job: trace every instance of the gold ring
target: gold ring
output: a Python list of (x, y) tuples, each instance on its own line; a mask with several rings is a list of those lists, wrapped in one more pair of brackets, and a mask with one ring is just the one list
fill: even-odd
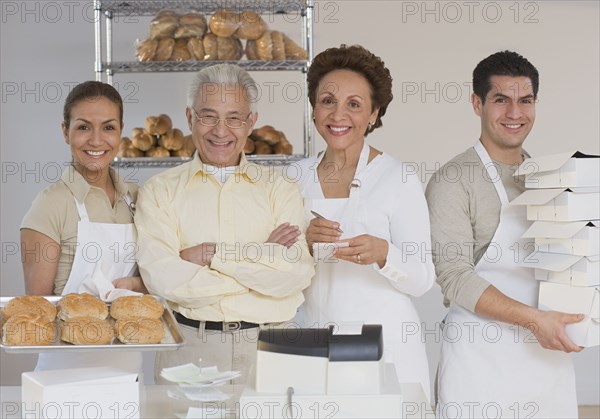
[(357, 263), (360, 264), (361, 262), (361, 257), (360, 253), (358, 254), (357, 255)]

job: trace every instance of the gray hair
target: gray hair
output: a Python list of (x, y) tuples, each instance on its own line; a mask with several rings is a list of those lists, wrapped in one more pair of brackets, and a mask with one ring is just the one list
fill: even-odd
[(203, 69), (196, 73), (189, 86), (187, 97), (187, 106), (192, 109), (196, 99), (204, 84), (215, 84), (229, 86), (239, 86), (242, 88), (244, 99), (248, 101), (252, 113), (256, 113), (256, 104), (258, 97), (258, 88), (256, 83), (252, 77), (245, 70), (238, 66), (233, 64), (217, 64)]

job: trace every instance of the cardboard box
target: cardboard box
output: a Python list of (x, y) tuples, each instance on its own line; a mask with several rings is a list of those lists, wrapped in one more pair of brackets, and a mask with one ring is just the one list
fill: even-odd
[(537, 251), (529, 256), (519, 265), (535, 269), (535, 278), (538, 280), (572, 285), (573, 286), (600, 286), (600, 269), (599, 256), (585, 257), (574, 255), (541, 252)]
[(600, 156), (590, 155), (575, 151), (527, 159), (520, 165), (514, 176), (525, 175), (525, 184), (526, 188), (554, 188), (579, 187), (600, 186)]
[(596, 187), (588, 188), (546, 189), (535, 189), (527, 190), (511, 202), (511, 205), (527, 205), (527, 219), (534, 221), (582, 221), (595, 220), (600, 218), (600, 188)]
[(536, 250), (552, 253), (559, 253), (583, 256), (592, 256), (600, 254), (600, 237), (599, 220), (587, 222), (583, 221), (571, 222), (536, 221), (531, 226), (523, 235), (522, 238), (534, 238)]
[(600, 345), (600, 288), (596, 287), (574, 287), (567, 285), (544, 282), (540, 284), (539, 302), (538, 307), (543, 310), (551, 310), (576, 314), (584, 313), (586, 317), (580, 323), (573, 323), (566, 326), (566, 330), (568, 335), (573, 342), (578, 345), (584, 347), (596, 346)]
[(46, 418), (46, 417), (70, 419), (87, 417), (104, 418), (114, 418), (119, 417), (140, 418), (139, 388), (138, 375), (133, 373), (107, 367), (96, 367), (92, 368), (65, 369), (22, 373), (22, 400), (24, 417)]

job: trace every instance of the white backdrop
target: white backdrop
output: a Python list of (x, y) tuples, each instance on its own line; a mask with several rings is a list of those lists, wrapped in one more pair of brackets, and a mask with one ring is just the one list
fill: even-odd
[[(536, 65), (541, 76), (536, 125), (525, 145), (532, 156), (575, 149), (594, 154), (600, 153), (599, 134), (599, 1), (360, 1), (317, 1), (315, 12), (315, 52), (341, 44), (362, 44), (384, 59), (394, 78), (394, 99), (384, 119), (384, 127), (369, 137), (372, 144), (402, 160), (415, 163), (425, 183), (437, 167), (475, 142), (479, 131), (479, 120), (473, 113), (469, 102), (471, 73), (477, 62), (495, 51), (506, 49), (518, 51)], [(20, 221), (35, 195), (49, 183), (57, 180), (69, 154), (59, 129), (64, 99), (74, 84), (93, 78), (94, 45), (91, 1), (3, 1), (1, 5), (0, 60), (1, 87), (0, 144), (2, 167), (1, 198), (1, 232), (2, 252), (0, 296), (21, 295), (24, 291), (18, 246)], [(140, 126), (147, 115), (169, 113), (176, 127), (184, 128), (185, 92), (191, 73), (117, 75), (114, 82), (125, 98), (125, 135), (133, 126)], [(301, 77), (295, 74), (254, 73), (265, 92), (259, 106), (259, 123), (270, 123), (286, 131), (298, 150), (302, 108), (293, 93)], [(435, 287), (416, 302), (425, 328), (430, 331), (426, 341), (432, 376), (438, 359), (439, 337), (437, 326), (444, 314), (439, 287)], [(575, 356), (580, 404), (599, 404), (599, 348), (591, 348)], [(116, 23), (115, 59), (133, 60), (133, 41), (147, 34), (147, 19), (128, 18)], [(32, 368), (34, 357), (1, 353), (0, 358), (0, 384), (19, 384), (21, 372)], [(300, 27), (278, 18), (270, 22), (299, 40)], [(129, 180), (141, 183), (157, 171), (152, 168), (127, 171)], [(317, 150), (324, 148), (319, 140)]]

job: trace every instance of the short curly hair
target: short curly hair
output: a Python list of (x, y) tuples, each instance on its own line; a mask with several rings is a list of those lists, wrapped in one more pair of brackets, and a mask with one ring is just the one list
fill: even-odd
[(311, 63), (307, 75), (309, 100), (314, 110), (320, 80), (329, 73), (336, 70), (349, 70), (364, 76), (370, 86), (371, 92), (371, 98), (373, 109), (380, 108), (374, 124), (367, 128), (365, 135), (382, 126), (382, 117), (386, 114), (387, 107), (393, 98), (392, 89), (392, 77), (381, 58), (375, 55), (360, 45), (347, 46), (343, 44), (338, 48), (330, 48), (318, 54)]

